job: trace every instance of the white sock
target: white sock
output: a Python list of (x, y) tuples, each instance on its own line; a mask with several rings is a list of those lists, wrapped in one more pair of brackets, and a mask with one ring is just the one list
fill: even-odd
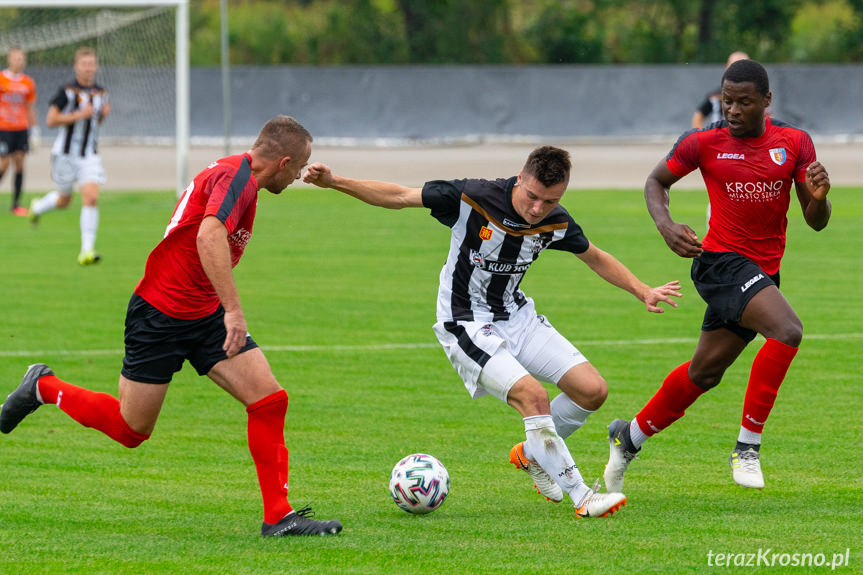
[(738, 442), (748, 444), (761, 445), (761, 440), (762, 434), (749, 430), (742, 426), (741, 426), (738, 438)]
[(82, 206), (80, 216), (81, 242), (81, 252), (93, 251), (95, 242), (99, 216), (97, 207), (93, 206)]
[(633, 444), (636, 449), (642, 446), (649, 437), (642, 430), (638, 424), (637, 419), (633, 418), (630, 424), (630, 438)]
[(59, 191), (52, 191), (34, 202), (33, 207), (33, 214), (38, 215), (57, 209), (57, 202), (60, 196)]
[(594, 412), (583, 408), (577, 404), (564, 393), (561, 393), (551, 401), (551, 414), (555, 428), (559, 436), (564, 439), (568, 438), (573, 433), (585, 424), (587, 417)]
[(524, 444), (525, 456), (539, 464), (558, 484), (564, 492), (568, 493), (575, 503), (580, 502), (589, 489), (586, 485), (563, 439), (556, 433), (551, 415), (539, 415), (524, 418), (526, 440)]

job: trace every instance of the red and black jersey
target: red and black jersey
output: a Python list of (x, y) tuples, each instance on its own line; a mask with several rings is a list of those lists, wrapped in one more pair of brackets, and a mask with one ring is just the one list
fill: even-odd
[(226, 225), (231, 250), (232, 267), (237, 265), (251, 236), (256, 211), (258, 186), (252, 174), (248, 153), (220, 159), (198, 174), (179, 200), (162, 240), (149, 255), (144, 276), (137, 285), (135, 292), (160, 311), (176, 319), (197, 319), (213, 313), (221, 303), (202, 266), (197, 247), (198, 230), (205, 216), (214, 215)]
[(682, 177), (699, 167), (705, 182), (711, 207), (708, 233), (702, 241), (703, 250), (719, 252), (736, 252), (753, 260), (768, 274), (778, 273), (786, 242), (787, 214), (793, 182), (804, 182), (806, 169), (816, 158), (814, 146), (809, 135), (804, 131), (779, 121), (767, 118), (764, 134), (756, 138), (738, 138), (731, 135), (725, 120), (703, 130), (684, 133), (667, 156), (666, 163), (672, 174)]

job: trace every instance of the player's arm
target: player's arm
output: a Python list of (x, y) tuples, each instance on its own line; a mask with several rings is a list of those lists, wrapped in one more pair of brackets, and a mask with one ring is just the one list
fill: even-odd
[(822, 164), (816, 161), (809, 165), (806, 170), (806, 180), (795, 183), (797, 194), (806, 222), (812, 229), (819, 231), (827, 225), (833, 208), (827, 196), (831, 186), (828, 173)]
[(670, 296), (681, 297), (679, 281), (673, 281), (654, 288), (649, 286), (640, 280), (623, 264), (613, 256), (590, 243), (588, 249), (584, 252), (576, 255), (598, 275), (609, 283), (630, 293), (644, 303), (648, 311), (662, 314), (664, 310), (657, 304), (664, 302), (676, 308), (678, 304), (672, 300)]
[(700, 110), (696, 110), (693, 114), (691, 121), (691, 127), (698, 130), (702, 129), (705, 116)]
[(93, 112), (92, 104), (88, 103), (83, 107), (75, 111), (67, 113), (63, 113), (56, 105), (50, 105), (46, 119), (46, 123), (48, 127), (53, 128), (73, 124), (82, 119), (92, 118)]
[(387, 182), (371, 180), (358, 180), (342, 177), (332, 173), (331, 169), (323, 163), (315, 162), (309, 166), (302, 181), (324, 188), (330, 188), (345, 193), (371, 205), (394, 209), (399, 209), (407, 207), (422, 207), (422, 190), (418, 188), (411, 188), (397, 184)]
[(669, 247), (677, 254), (682, 257), (695, 257), (701, 254), (702, 249), (696, 233), (687, 225), (674, 222), (670, 216), (669, 203), (669, 188), (680, 179), (668, 167), (665, 160), (661, 160), (648, 177), (645, 185), (644, 194), (648, 210), (658, 230)]
[(228, 231), (224, 223), (215, 216), (209, 215), (204, 217), (197, 234), (197, 248), (203, 269), (214, 288), (225, 311), (224, 321), (227, 333), (223, 348), (229, 358), (237, 354), (246, 343), (247, 327), (233, 275), (231, 253), (228, 241)]

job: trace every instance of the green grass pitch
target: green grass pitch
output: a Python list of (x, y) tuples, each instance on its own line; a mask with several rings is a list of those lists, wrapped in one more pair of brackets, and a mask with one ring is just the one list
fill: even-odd
[[(526, 475), (508, 465), (508, 449), (523, 437), (522, 421), (512, 409), (491, 398), (471, 400), (432, 335), (438, 275), (447, 251), (448, 231), (423, 210), (385, 211), (329, 191), (292, 188), (277, 197), (262, 193), (253, 239), (235, 271), (249, 326), (290, 398), (286, 430), (291, 465), (290, 496), (295, 506), (312, 502), (320, 518), (339, 518), (346, 527), (337, 537), (263, 540), (258, 535), (262, 507), (247, 442), (243, 407), (188, 366), (174, 379), (153, 437), (136, 450), (127, 450), (48, 405), (0, 440), (0, 573), (215, 573), (669, 573), (742, 572), (743, 567), (710, 567), (710, 553), (824, 553), (827, 560), (848, 550), (850, 565), (836, 572), (863, 572), (860, 460), (863, 397), (860, 362), (863, 339), (863, 274), (860, 257), (863, 189), (833, 189), (834, 217), (819, 234), (806, 227), (794, 200), (781, 287), (804, 322), (805, 340), (784, 384), (766, 430), (763, 460), (767, 489), (747, 491), (733, 484), (726, 460), (736, 438), (748, 370), (760, 339), (750, 346), (719, 387), (707, 394), (673, 427), (649, 442), (627, 476), (628, 505), (610, 519), (576, 520), (570, 505), (546, 503), (533, 490)], [(121, 364), (124, 310), (150, 250), (161, 237), (176, 200), (171, 192), (103, 193), (98, 243), (104, 262), (89, 268), (78, 267), (78, 198), (70, 211), (46, 214), (38, 231), (21, 218), (0, 217), (0, 398), (15, 388), (28, 364), (44, 360), (66, 381), (114, 394)], [(601, 475), (607, 457), (606, 424), (615, 417), (631, 417), (655, 391), (669, 370), (690, 358), (704, 308), (689, 279), (689, 263), (669, 251), (651, 222), (639, 191), (570, 191), (563, 201), (595, 244), (614, 254), (651, 285), (680, 278), (686, 292), (679, 309), (651, 315), (632, 296), (605, 283), (569, 253), (546, 252), (522, 284), (541, 312), (586, 354), (610, 383), (608, 402), (567, 442), (588, 482)], [(387, 496), (389, 470), (403, 455), (419, 451), (432, 453), (447, 466), (453, 483), (447, 503), (430, 516), (414, 517), (399, 510)], [(672, 214), (704, 234), (705, 194), (672, 191)], [(746, 572), (810, 572), (778, 565), (745, 568)]]

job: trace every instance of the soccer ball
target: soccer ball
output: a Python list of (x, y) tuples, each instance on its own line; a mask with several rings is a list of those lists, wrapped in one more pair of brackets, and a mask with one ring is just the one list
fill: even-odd
[(397, 463), (391, 472), (389, 484), (390, 495), (397, 506), (407, 512), (414, 514), (425, 514), (430, 513), (441, 506), (448, 495), (450, 483), (449, 475), (443, 464), (434, 457), (427, 454), (417, 453), (406, 456)]

